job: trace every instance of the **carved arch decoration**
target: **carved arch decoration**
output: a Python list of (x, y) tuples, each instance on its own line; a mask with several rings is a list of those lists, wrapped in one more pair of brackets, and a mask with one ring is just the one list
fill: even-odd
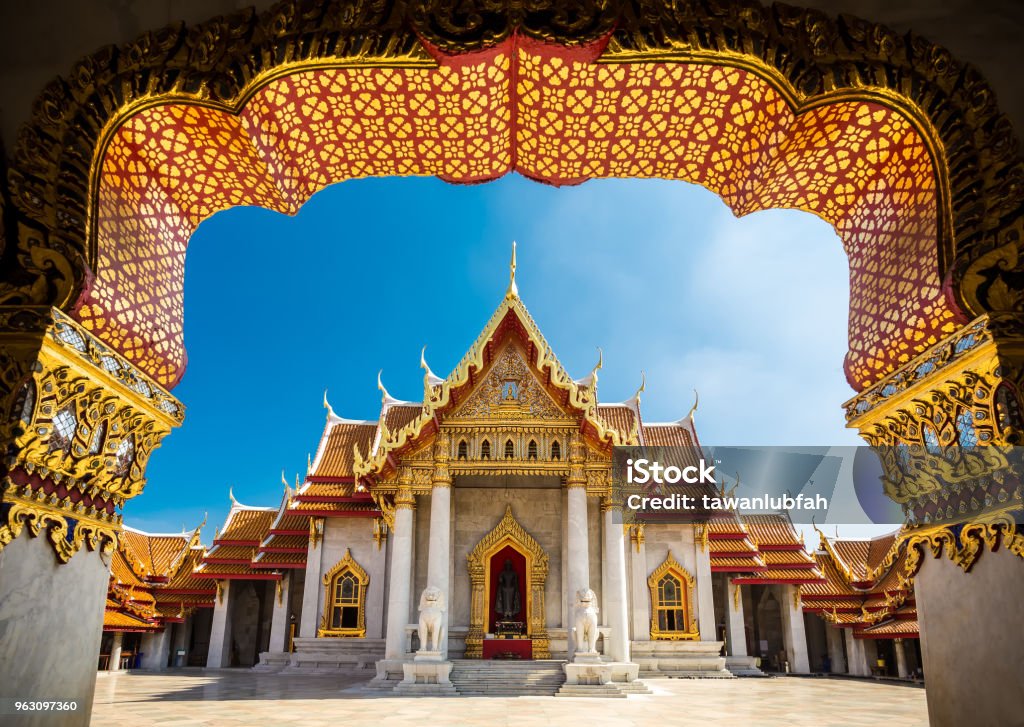
[[(674, 558), (670, 549), (663, 563), (656, 568), (648, 578), (648, 584), (650, 591), (651, 617), (650, 631), (652, 640), (700, 640), (696, 617), (694, 592), (695, 588), (695, 578)], [(686, 628), (680, 629), (662, 629), (659, 620), (659, 610), (662, 603), (662, 597), (660, 593), (660, 582), (667, 576), (672, 577), (681, 589), (681, 610), (683, 611)]]
[[(318, 630), (317, 637), (352, 637), (363, 638), (366, 634), (365, 620), (367, 587), (369, 583), (369, 575), (355, 560), (351, 555), (350, 550), (346, 548), (344, 555), (324, 576), (322, 581), (325, 588), (324, 609)], [(332, 622), (333, 612), (337, 605), (334, 591), (338, 580), (346, 575), (350, 576), (357, 582), (359, 591), (356, 597), (357, 621), (355, 627), (344, 627)]]
[(545, 612), (545, 590), (549, 567), (548, 556), (540, 545), (518, 522), (513, 515), (511, 505), (507, 505), (504, 515), (495, 528), (482, 538), (467, 556), (471, 588), (471, 603), (470, 624), (466, 639), (465, 658), (481, 658), (488, 611), (488, 577), (491, 556), (509, 545), (525, 556), (528, 581), (526, 594), (527, 632), (532, 641), (533, 659), (550, 659), (550, 641), (547, 630)]
[[(165, 387), (180, 380), (186, 361), (181, 341), (181, 281), (186, 240), (201, 219), (226, 206), (255, 203), (289, 213), (326, 183), (375, 174), (429, 174), (460, 182), (493, 179), (513, 169), (555, 185), (601, 176), (658, 176), (691, 180), (717, 192), (739, 215), (772, 205), (803, 208), (831, 221), (845, 241), (853, 272), (847, 376), (858, 390), (896, 369), (975, 314), (1024, 309), (1021, 160), (1015, 134), (983, 78), (938, 46), (863, 20), (778, 5), (766, 8), (743, 0), (575, 4), (571, 15), (554, 2), (522, 3), (354, 2), (321, 3), (283, 2), (259, 16), (248, 10), (189, 28), (177, 24), (90, 55), (42, 92), (11, 156), (3, 213), (5, 279), (0, 284), (0, 302), (12, 305), (57, 305)], [(312, 118), (353, 137), (327, 151)], [(397, 98), (420, 100), (406, 126), (393, 111)], [(507, 93), (514, 76), (523, 92)], [(328, 164), (309, 164), (325, 151)], [(820, 142), (839, 136), (846, 146)]]

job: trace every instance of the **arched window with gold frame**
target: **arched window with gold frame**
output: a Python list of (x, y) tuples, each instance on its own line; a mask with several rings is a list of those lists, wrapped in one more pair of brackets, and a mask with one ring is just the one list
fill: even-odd
[(665, 560), (648, 578), (651, 597), (651, 639), (656, 640), (695, 640), (700, 638), (693, 607), (694, 599), (694, 577), (682, 567), (669, 551)]
[(349, 549), (346, 549), (344, 556), (324, 577), (323, 581), (325, 588), (325, 606), (318, 633), (318, 637), (365, 637), (365, 600), (369, 577), (365, 570), (352, 558)]

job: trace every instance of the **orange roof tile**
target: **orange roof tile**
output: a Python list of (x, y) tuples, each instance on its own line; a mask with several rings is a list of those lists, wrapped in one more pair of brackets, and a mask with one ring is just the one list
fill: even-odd
[(422, 405), (418, 404), (395, 404), (387, 408), (384, 420), (386, 426), (389, 432), (393, 433), (415, 420), (423, 411)]
[(326, 441), (321, 441), (321, 446), (314, 470), (309, 476), (313, 478), (351, 478), (353, 474), (353, 445), (358, 445), (365, 456), (371, 446), (377, 430), (377, 423), (367, 423), (337, 422), (328, 424), (328, 429), (325, 433)]
[(863, 638), (868, 636), (875, 637), (891, 638), (903, 635), (919, 635), (919, 622), (915, 619), (911, 620), (905, 619), (894, 619), (885, 622), (863, 628), (855, 632), (855, 636)]
[(678, 424), (647, 424), (643, 425), (644, 441), (648, 446), (665, 446), (694, 448), (690, 433), (686, 428)]
[(794, 529), (788, 517), (781, 514), (744, 514), (740, 517), (757, 546), (761, 549), (773, 546), (798, 546), (803, 547), (803, 542)]
[(141, 565), (143, 572), (138, 575), (145, 577), (167, 577), (191, 539), (191, 534), (154, 535), (142, 532), (127, 527), (122, 531), (120, 542), (130, 555), (130, 559)]
[(815, 560), (804, 550), (795, 550), (773, 551), (769, 550), (760, 553), (761, 558), (769, 565), (793, 565), (814, 564)]
[(277, 508), (252, 508), (241, 506), (234, 506), (230, 512), (224, 528), (218, 535), (215, 542), (233, 541), (250, 542), (260, 543), (266, 535), (277, 515)]
[(149, 622), (126, 613), (118, 611), (105, 610), (104, 615), (103, 630), (108, 631), (138, 631), (143, 630), (148, 631), (157, 630), (161, 628), (160, 624)]
[(316, 498), (347, 497), (352, 495), (354, 488), (353, 483), (329, 482), (308, 482), (302, 486), (296, 494), (299, 499)]
[(240, 561), (249, 563), (257, 548), (252, 546), (216, 545), (211, 550), (207, 552), (204, 558), (204, 562)]
[[(765, 571), (753, 574), (751, 578), (759, 580), (770, 580), (786, 582), (813, 582), (821, 579), (820, 573), (815, 569), (793, 569), (771, 568)], [(733, 579), (738, 582), (743, 582), (744, 577)]]
[(260, 568), (273, 568), (279, 565), (306, 565), (306, 552), (300, 553), (261, 552), (255, 556), (253, 563), (253, 567)]
[(599, 404), (597, 408), (597, 416), (604, 422), (605, 426), (616, 430), (623, 436), (628, 436), (633, 430), (636, 419), (635, 413), (632, 408), (622, 404)]

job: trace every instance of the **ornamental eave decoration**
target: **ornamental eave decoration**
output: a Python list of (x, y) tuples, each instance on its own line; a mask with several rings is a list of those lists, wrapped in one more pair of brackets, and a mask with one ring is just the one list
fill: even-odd
[[(366, 588), (370, 580), (368, 573), (357, 563), (350, 553), (350, 549), (346, 548), (344, 555), (323, 577), (322, 583), (325, 588), (325, 597), (324, 610), (317, 633), (317, 637), (339, 637), (362, 638), (366, 635), (365, 617), (366, 601)], [(331, 586), (335, 577), (347, 571), (351, 572), (359, 583), (360, 591), (358, 610), (358, 625), (353, 628), (332, 628), (330, 624), (333, 602), (333, 594)]]
[[(652, 640), (699, 640), (700, 636), (696, 618), (696, 612), (694, 600), (695, 578), (677, 561), (669, 550), (665, 559), (651, 574), (648, 578), (648, 584), (650, 592), (651, 614), (651, 622), (650, 631)], [(683, 583), (685, 593), (684, 610), (688, 623), (688, 629), (684, 631), (664, 631), (659, 628), (658, 619), (658, 583), (666, 574), (670, 574), (680, 579)]]

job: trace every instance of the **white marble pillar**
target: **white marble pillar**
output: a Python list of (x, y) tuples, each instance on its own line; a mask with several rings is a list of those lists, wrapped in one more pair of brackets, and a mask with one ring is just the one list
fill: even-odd
[(856, 676), (864, 676), (871, 672), (865, 670), (865, 657), (862, 645), (862, 641), (854, 637), (852, 628), (844, 628), (843, 631), (846, 644), (847, 656), (847, 673)]
[(268, 646), (269, 653), (282, 653), (287, 650), (289, 623), (289, 600), (292, 576), (291, 572), (286, 572), (274, 591), (271, 625), (271, 631)]
[(650, 641), (650, 625), (651, 613), (649, 588), (647, 582), (647, 574), (646, 549), (643, 525), (635, 525), (632, 527), (629, 547), (631, 560), (631, 592), (633, 637), (633, 641)]
[(905, 644), (904, 640), (898, 638), (894, 640), (894, 647), (896, 662), (897, 672), (898, 678), (908, 678), (909, 674), (906, 657)]
[(113, 637), (110, 655), (108, 663), (108, 670), (114, 672), (119, 671), (122, 651), (123, 639), (123, 632), (113, 632)]
[(798, 586), (788, 584), (779, 587), (780, 591), (784, 643), (791, 673), (805, 674), (810, 672), (806, 635), (802, 610), (799, 598)]
[(628, 614), (624, 532), (620, 506), (606, 502), (604, 509), (605, 580), (603, 584), (605, 617), (607, 625), (612, 629), (606, 640), (606, 655), (619, 662), (628, 662), (630, 658), (630, 648)]
[(171, 645), (171, 626), (166, 626), (161, 631), (144, 635), (140, 648), (142, 655), (140, 666), (144, 669), (161, 671), (166, 669)]
[[(451, 492), (450, 483), (440, 483), (435, 480), (431, 493), (429, 545), (428, 550), (427, 585), (439, 588), (444, 595), (446, 605), (451, 605), (451, 598), (449, 578), (451, 559), (450, 537), (451, 525)], [(443, 659), (447, 657), (448, 611), (447, 608), (443, 616), (444, 641), (440, 645)]]
[(726, 579), (726, 626), (727, 652), (730, 656), (741, 657), (748, 655), (747, 650), (743, 603), (741, 586)]
[(385, 648), (385, 660), (399, 660), (405, 658), (405, 629), (409, 622), (410, 612), (411, 577), (414, 523), (413, 519), (414, 497), (407, 488), (398, 492), (395, 498), (394, 526), (391, 541), (391, 562)]
[(311, 535), (307, 548), (306, 572), (303, 590), (303, 596), (298, 636), (302, 638), (312, 638), (316, 637), (324, 597), (322, 581), (323, 569), (322, 563), (324, 522), (322, 518), (314, 518), (311, 525)]
[(876, 641), (871, 639), (860, 640), (864, 654), (864, 661), (866, 666), (865, 675), (869, 676), (874, 674), (874, 669), (877, 665), (878, 654)]
[(177, 655), (180, 650), (185, 652), (182, 662), (182, 666), (187, 666), (188, 660), (188, 651), (190, 643), (190, 638), (193, 620), (194, 616), (188, 616), (183, 623), (177, 624), (174, 630), (174, 636), (172, 646), (172, 654), (171, 665), (177, 666)]
[(828, 653), (831, 666), (831, 673), (836, 674), (846, 673), (847, 669), (846, 659), (843, 649), (843, 636), (841, 632), (844, 630), (839, 627), (826, 623), (825, 625)]
[(701, 641), (716, 641), (718, 637), (714, 609), (713, 584), (710, 562), (710, 553), (697, 529), (694, 527), (694, 546), (697, 611), (697, 622)]
[(208, 654), (206, 668), (221, 668), (230, 666), (231, 650), (231, 623), (228, 617), (231, 603), (231, 580), (227, 579), (218, 582), (220, 585), (213, 612)]
[[(567, 566), (569, 591), (568, 595), (570, 624), (573, 617), (573, 610), (577, 591), (590, 587), (589, 564), (589, 542), (587, 512), (587, 494), (584, 480), (582, 484), (569, 482), (567, 496), (567, 540), (568, 562)], [(576, 650), (574, 638), (570, 629), (569, 648), (570, 657)]]

